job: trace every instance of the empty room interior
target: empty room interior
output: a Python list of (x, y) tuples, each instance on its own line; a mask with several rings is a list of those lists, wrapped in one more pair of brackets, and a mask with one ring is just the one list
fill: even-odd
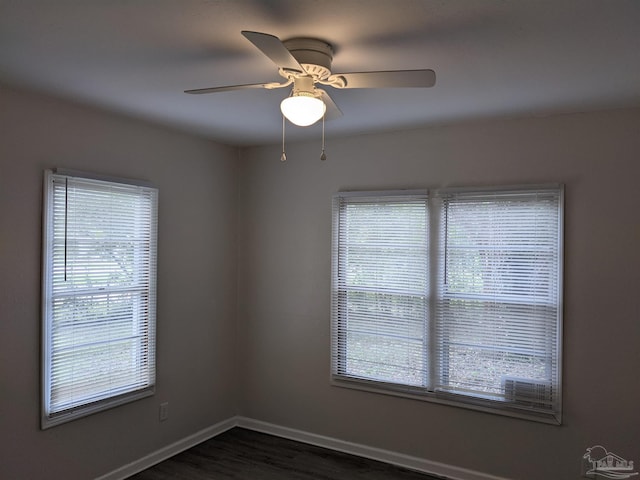
[[(455, 480), (577, 480), (581, 478), (633, 478), (640, 468), (640, 7), (638, 0), (505, 1), (501, 0), (283, 0), (89, 1), (0, 0), (0, 478), (10, 480), (121, 480), (232, 428), (240, 427), (347, 452)], [(110, 218), (122, 210), (138, 223), (142, 206), (121, 206), (131, 197), (149, 204), (149, 243), (122, 254), (123, 244), (86, 253), (74, 234), (91, 217), (93, 233), (124, 224)], [(308, 100), (321, 109), (312, 120), (300, 120), (284, 107), (291, 100)], [(84, 197), (95, 195), (115, 203), (101, 203), (82, 221), (71, 214)], [(108, 329), (97, 313), (121, 308)], [(126, 278), (148, 277), (147, 287), (124, 287)]]

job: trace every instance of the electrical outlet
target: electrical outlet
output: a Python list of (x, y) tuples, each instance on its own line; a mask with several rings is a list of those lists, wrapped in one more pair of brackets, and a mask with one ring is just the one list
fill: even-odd
[(169, 413), (169, 402), (165, 402), (160, 404), (159, 409), (159, 419), (160, 421), (164, 421), (168, 419)]

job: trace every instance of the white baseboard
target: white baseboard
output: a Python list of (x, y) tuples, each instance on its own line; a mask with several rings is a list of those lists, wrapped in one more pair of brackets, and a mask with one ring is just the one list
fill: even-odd
[(236, 416), (223, 421), (158, 450), (144, 457), (97, 478), (96, 480), (123, 480), (198, 444), (214, 437), (236, 426), (350, 454), (395, 465), (417, 471), (443, 477), (448, 480), (508, 480), (508, 479), (421, 458), (350, 442), (269, 423), (240, 416)]
[(276, 425), (243, 417), (237, 417), (237, 426), (261, 432), (350, 454), (387, 463), (452, 480), (508, 480), (508, 479), (450, 465), (363, 445)]
[(237, 417), (231, 417), (231, 418), (218, 423), (193, 434), (158, 450), (148, 455), (97, 478), (96, 480), (123, 480), (134, 474), (138, 473), (171, 457), (194, 446), (218, 435), (232, 428), (237, 425)]

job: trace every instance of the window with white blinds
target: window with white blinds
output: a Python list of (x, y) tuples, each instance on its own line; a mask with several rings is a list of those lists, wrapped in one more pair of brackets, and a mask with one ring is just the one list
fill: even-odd
[(334, 199), (333, 284), (333, 372), (340, 376), (410, 386), (425, 386), (429, 363), (425, 354), (428, 338), (425, 322), (428, 305), (428, 232), (427, 197), (425, 193), (398, 194), (392, 192), (387, 195), (337, 195)]
[(43, 310), (43, 399), (42, 425), (45, 428), (152, 394), (155, 380), (156, 239), (157, 235), (157, 189), (147, 186), (93, 179), (77, 175), (46, 171), (45, 176), (44, 201)]
[(332, 305), (332, 372), (335, 383), (402, 394), (559, 424), (561, 407), (561, 292), (563, 187), (559, 186), (513, 188), (441, 190), (428, 196), (423, 193), (338, 193), (334, 198)]

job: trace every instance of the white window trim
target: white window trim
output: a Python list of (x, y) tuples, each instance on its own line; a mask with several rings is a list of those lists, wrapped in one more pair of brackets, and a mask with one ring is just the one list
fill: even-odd
[[(45, 429), (120, 405), (153, 395), (155, 391), (155, 320), (157, 233), (157, 200), (158, 192), (149, 182), (110, 177), (64, 169), (54, 169), (44, 171), (43, 200), (43, 244), (42, 267), (42, 337), (41, 346), (42, 350), (41, 365), (41, 428)], [(151, 217), (152, 227), (152, 234), (150, 244), (152, 259), (148, 291), (151, 300), (149, 305), (150, 311), (149, 335), (152, 351), (149, 357), (153, 363), (152, 376), (146, 387), (126, 393), (96, 401), (58, 412), (49, 413), (50, 371), (49, 361), (51, 350), (50, 319), (51, 319), (52, 277), (52, 255), (53, 223), (51, 211), (53, 207), (53, 190), (51, 186), (52, 178), (56, 175), (108, 182), (116, 184), (131, 185), (147, 188), (152, 191), (153, 199)]]
[[(564, 186), (560, 184), (539, 184), (537, 185), (524, 185), (475, 188), (471, 187), (436, 189), (429, 193), (429, 223), (438, 223), (439, 209), (432, 206), (432, 197), (437, 199), (440, 195), (461, 192), (499, 192), (554, 189), (558, 191), (558, 242), (559, 248), (558, 271), (558, 293), (559, 297), (556, 345), (557, 357), (557, 372), (558, 390), (556, 394), (558, 409), (550, 414), (525, 409), (490, 396), (483, 398), (476, 396), (469, 396), (404, 385), (351, 377), (337, 372), (334, 348), (335, 331), (338, 319), (334, 316), (334, 306), (336, 290), (336, 278), (338, 267), (336, 248), (339, 232), (339, 214), (332, 214), (332, 275), (331, 366), (330, 385), (354, 389), (373, 393), (390, 395), (468, 409), (555, 425), (562, 424), (562, 373), (563, 305), (562, 294), (563, 290), (564, 200)], [(392, 191), (369, 191), (339, 192), (333, 197), (334, 204), (340, 197), (376, 197), (406, 195), (429, 192), (426, 190), (396, 190)], [(430, 291), (429, 308), (431, 316), (435, 307), (435, 296), (437, 268), (429, 268)], [(430, 265), (437, 265), (438, 247), (438, 238), (430, 238)], [(429, 322), (429, 343), (433, 341), (434, 322)], [(439, 237), (437, 227), (429, 227), (431, 237)], [(429, 374), (432, 380), (435, 374), (432, 370)]]

